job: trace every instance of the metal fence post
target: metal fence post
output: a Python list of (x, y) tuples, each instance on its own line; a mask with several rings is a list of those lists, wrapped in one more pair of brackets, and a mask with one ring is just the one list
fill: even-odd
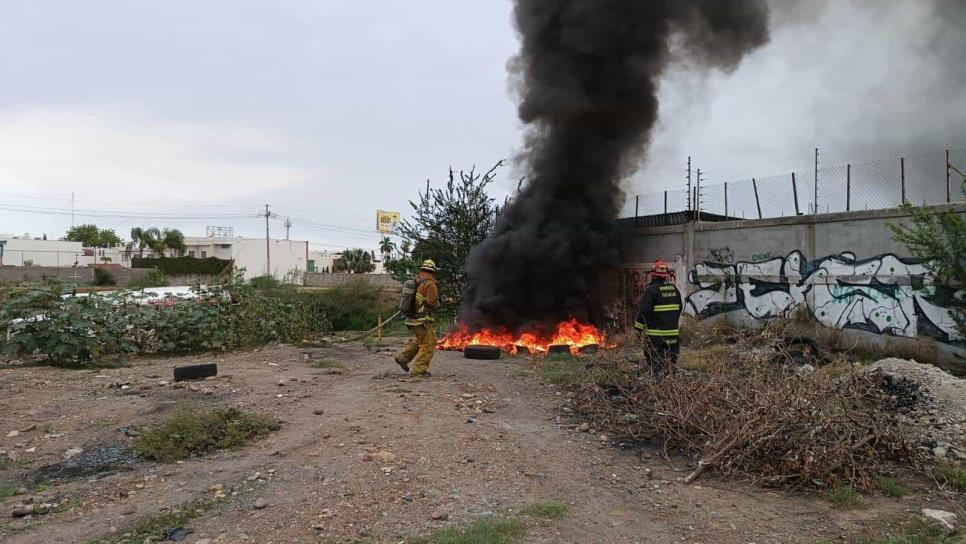
[(668, 195), (666, 189), (664, 192), (664, 214), (666, 215), (668, 212), (667, 204), (668, 200)]
[(639, 216), (639, 195), (635, 195), (635, 218)]
[(798, 198), (795, 173), (793, 171), (791, 175), (792, 177), (793, 196), (795, 207), (795, 212), (796, 216), (800, 215), (799, 205)]
[(906, 195), (905, 178), (905, 174), (904, 157), (900, 157), (900, 170), (901, 192), (901, 204), (904, 205), (906, 204)]
[(846, 195), (846, 211), (850, 211), (850, 201), (851, 179), (851, 164), (847, 164), (847, 183), (846, 190), (847, 188)]
[(759, 197), (755, 178), (752, 178), (753, 188), (755, 198), (756, 202), (756, 206), (758, 214), (758, 218), (762, 220), (762, 215)]
[(950, 150), (947, 149), (945, 153), (945, 160), (946, 200), (947, 204), (951, 202), (950, 174)]
[(725, 217), (729, 217), (728, 198), (728, 183), (724, 181), (724, 206), (725, 214), (724, 212)]

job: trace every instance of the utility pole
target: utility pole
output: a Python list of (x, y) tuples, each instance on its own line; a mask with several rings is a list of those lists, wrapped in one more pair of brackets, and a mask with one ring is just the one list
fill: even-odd
[(815, 149), (814, 165), (815, 163), (814, 172), (814, 198), (813, 203), (814, 205), (813, 214), (818, 214), (818, 179), (819, 157), (819, 149), (817, 146)]
[(286, 218), (284, 224), (286, 231), (286, 240), (290, 240), (289, 233), (290, 235), (290, 229), (292, 225), (290, 218)]
[(73, 229), (75, 222), (74, 213), (75, 195), (73, 191), (72, 190), (71, 199), (71, 226)]
[(269, 224), (270, 212), (269, 208), (269, 204), (265, 204), (265, 215), (266, 235), (265, 239), (266, 243), (266, 276), (271, 275), (270, 254), (270, 245)]

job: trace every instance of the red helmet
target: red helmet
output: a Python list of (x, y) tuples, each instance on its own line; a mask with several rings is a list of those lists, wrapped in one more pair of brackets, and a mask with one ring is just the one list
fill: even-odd
[(658, 277), (668, 277), (670, 272), (668, 266), (665, 262), (661, 260), (654, 261), (654, 267), (652, 271), (652, 275)]

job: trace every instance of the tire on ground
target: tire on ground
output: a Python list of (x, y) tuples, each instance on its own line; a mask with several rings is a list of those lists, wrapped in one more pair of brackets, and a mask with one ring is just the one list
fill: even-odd
[(174, 381), (180, 381), (198, 379), (217, 375), (217, 365), (213, 363), (203, 364), (178, 367), (174, 368)]
[(468, 345), (463, 349), (464, 357), (469, 359), (486, 360), (493, 360), (501, 358), (501, 352), (500, 347), (488, 345)]

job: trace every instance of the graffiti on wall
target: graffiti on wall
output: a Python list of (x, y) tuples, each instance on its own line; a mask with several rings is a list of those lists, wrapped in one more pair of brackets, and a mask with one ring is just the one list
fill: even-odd
[(787, 316), (803, 306), (821, 324), (840, 329), (857, 329), (875, 333), (911, 337), (926, 336), (948, 343), (962, 343), (963, 339), (958, 330), (951, 311), (935, 302), (935, 294), (931, 276), (926, 266), (917, 261), (886, 254), (861, 260), (848, 251), (807, 262), (801, 251), (794, 251), (783, 257), (730, 263), (706, 261), (697, 265), (689, 272), (688, 281), (698, 288), (686, 298), (686, 311), (701, 319), (728, 312), (741, 312), (755, 319)]

